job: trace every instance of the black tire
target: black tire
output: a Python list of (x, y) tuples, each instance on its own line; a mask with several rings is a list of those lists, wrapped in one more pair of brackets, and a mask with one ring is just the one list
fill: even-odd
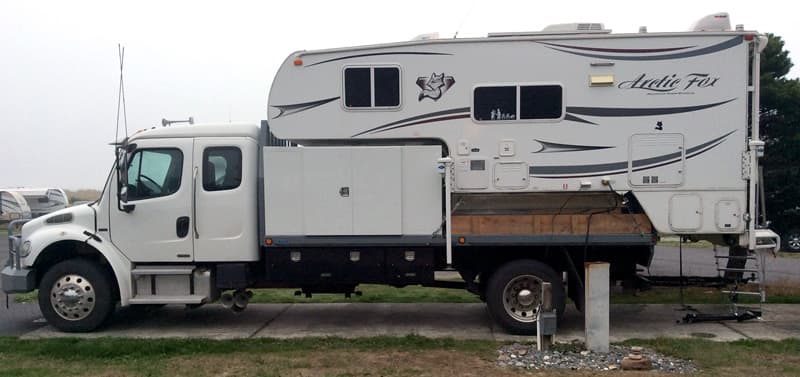
[(791, 252), (800, 252), (800, 230), (793, 229), (783, 235), (782, 239), (784, 246), (784, 251)]
[(104, 324), (113, 314), (116, 304), (114, 297), (112, 278), (111, 273), (94, 262), (84, 259), (71, 259), (59, 263), (51, 267), (44, 275), (39, 286), (38, 300), (41, 311), (48, 323), (58, 329), (65, 332), (90, 332)]
[[(499, 267), (491, 276), (487, 284), (486, 299), (488, 310), (494, 320), (509, 333), (519, 335), (535, 335), (537, 330), (534, 314), (529, 314), (525, 309), (517, 311), (514, 304), (509, 301), (508, 305), (514, 309), (507, 309), (504, 297), (504, 293), (509, 286), (509, 292), (514, 292), (513, 285), (519, 284), (526, 285), (526, 281), (537, 280), (551, 283), (553, 307), (557, 312), (558, 321), (562, 318), (565, 307), (565, 294), (560, 276), (550, 267), (544, 263), (533, 260), (515, 260), (507, 263)], [(533, 306), (539, 305), (536, 301)], [(536, 286), (530, 288), (534, 290)]]

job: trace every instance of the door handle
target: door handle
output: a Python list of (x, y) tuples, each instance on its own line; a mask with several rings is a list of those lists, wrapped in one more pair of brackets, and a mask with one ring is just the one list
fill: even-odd
[[(197, 180), (199, 169), (196, 165), (193, 170), (192, 196), (192, 217), (197, 219), (197, 193), (198, 187)], [(194, 236), (195, 240), (199, 238), (199, 233), (197, 227), (197, 221), (195, 221), (193, 225)]]
[(188, 216), (183, 216), (176, 219), (176, 234), (179, 238), (183, 238), (186, 237), (189, 231), (190, 219)]

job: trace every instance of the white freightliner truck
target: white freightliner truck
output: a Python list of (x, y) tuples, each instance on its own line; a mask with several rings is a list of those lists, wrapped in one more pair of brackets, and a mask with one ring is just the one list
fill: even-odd
[[(752, 251), (778, 245), (777, 235), (757, 225), (758, 157), (764, 152), (758, 129), (759, 53), (766, 42), (757, 32), (731, 29), (726, 13), (704, 19), (690, 32), (611, 34), (599, 24), (554, 25), (541, 32), (492, 34), (476, 39), (433, 39), (351, 48), (294, 52), (279, 69), (270, 92), (268, 120), (259, 125), (182, 125), (145, 130), (118, 142), (118, 157), (100, 200), (26, 222), (20, 235), (10, 235), (10, 261), (1, 274), (5, 292), (39, 291), (39, 304), (47, 321), (63, 331), (91, 331), (108, 319), (116, 305), (205, 304), (221, 298), (235, 309), (246, 306), (249, 288), (296, 287), (304, 293), (353, 293), (360, 283), (464, 288), (484, 299), (493, 318), (511, 333), (533, 334), (544, 281), (552, 283), (552, 306), (562, 314), (567, 296), (582, 308), (584, 262), (610, 261), (612, 281), (634, 278), (637, 264), (648, 266), (658, 235), (678, 235)], [(436, 281), (435, 271), (457, 270), (465, 282)]]

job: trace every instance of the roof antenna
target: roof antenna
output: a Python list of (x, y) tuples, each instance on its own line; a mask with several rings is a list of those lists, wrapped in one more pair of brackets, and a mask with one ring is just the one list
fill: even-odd
[(457, 36), (460, 30), (468, 17), (474, 8), (477, 2), (477, 0), (473, 0), (473, 1), (470, 7), (462, 19), (453, 37), (453, 39), (457, 38)]
[(124, 124), (125, 137), (127, 140), (128, 134), (127, 119), (125, 97), (125, 93), (123, 77), (124, 59), (124, 47), (119, 44), (118, 45), (119, 65), (120, 73), (119, 81), (118, 102), (116, 120), (116, 127), (114, 143), (118, 142), (119, 127), (120, 119), (120, 109), (122, 109), (123, 120)]

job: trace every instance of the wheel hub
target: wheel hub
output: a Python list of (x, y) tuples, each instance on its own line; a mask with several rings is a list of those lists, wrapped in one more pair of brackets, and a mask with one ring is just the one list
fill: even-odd
[(50, 292), (50, 299), (52, 307), (57, 314), (66, 320), (75, 321), (83, 319), (91, 314), (95, 305), (95, 293), (94, 288), (91, 283), (85, 278), (79, 275), (70, 274), (62, 277), (55, 282)]
[(541, 294), (542, 280), (536, 276), (530, 275), (522, 275), (511, 280), (506, 286), (503, 292), (503, 304), (507, 314), (516, 320), (522, 322), (532, 322), (536, 321), (538, 308), (541, 302)]
[(521, 289), (523, 290), (520, 290), (517, 296), (517, 300), (520, 304), (524, 306), (528, 306), (532, 305), (535, 298), (530, 290), (526, 289)]

